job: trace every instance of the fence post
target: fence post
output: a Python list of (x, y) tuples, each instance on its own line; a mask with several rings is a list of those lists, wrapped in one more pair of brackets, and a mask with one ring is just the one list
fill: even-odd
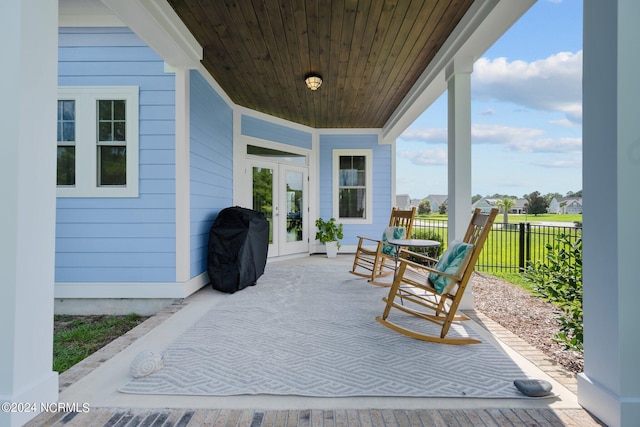
[(526, 232), (525, 230), (526, 236), (526, 253), (525, 257), (526, 259), (526, 263), (528, 263), (531, 259), (531, 226), (530, 222), (525, 224)]
[(525, 263), (525, 223), (518, 223), (519, 235), (519, 252), (518, 250), (519, 258), (519, 268), (521, 272), (524, 271)]

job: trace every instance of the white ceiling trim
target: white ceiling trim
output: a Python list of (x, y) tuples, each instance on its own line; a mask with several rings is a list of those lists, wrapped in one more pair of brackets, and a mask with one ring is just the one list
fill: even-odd
[(175, 68), (182, 68), (197, 69), (203, 56), (203, 50), (196, 40), (168, 3), (163, 0), (101, 0), (105, 5), (133, 31), (153, 49), (171, 66)]

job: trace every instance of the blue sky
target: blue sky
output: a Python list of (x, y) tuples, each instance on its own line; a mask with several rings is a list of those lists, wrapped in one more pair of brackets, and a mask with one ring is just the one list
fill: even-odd
[[(545, 194), (574, 192), (582, 189), (582, 117), (581, 94), (582, 56), (582, 0), (540, 0), (475, 63), (472, 75), (472, 195), (479, 194), (485, 196), (497, 193), (520, 197), (535, 191)], [(422, 198), (432, 194), (447, 194), (447, 102), (445, 93), (397, 139), (396, 193), (408, 194), (413, 198)]]

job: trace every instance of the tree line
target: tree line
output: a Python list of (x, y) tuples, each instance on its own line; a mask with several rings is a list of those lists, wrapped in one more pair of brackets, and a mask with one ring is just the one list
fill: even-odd
[[(496, 194), (485, 196), (479, 194), (472, 196), (472, 205), (482, 198), (493, 199), (498, 199), (497, 207), (506, 215), (514, 206), (518, 198), (526, 199), (525, 208), (528, 214), (535, 215), (546, 213), (551, 202), (554, 198), (569, 197), (582, 197), (582, 190), (575, 192), (570, 191), (564, 196), (559, 193), (548, 193), (544, 195), (537, 191), (518, 197), (513, 195), (501, 194)], [(418, 204), (418, 214), (428, 214), (432, 212), (429, 201), (425, 198)], [(447, 213), (447, 208), (446, 204), (441, 204), (438, 209), (438, 213), (443, 214)]]

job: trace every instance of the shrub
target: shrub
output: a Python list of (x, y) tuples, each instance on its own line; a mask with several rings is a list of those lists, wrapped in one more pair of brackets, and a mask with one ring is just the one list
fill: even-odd
[(413, 247), (407, 248), (410, 250), (418, 253), (422, 253), (432, 258), (437, 259), (442, 254), (443, 250), (444, 240), (442, 236), (438, 233), (432, 230), (426, 229), (414, 229), (412, 234), (412, 238), (419, 239), (430, 240), (434, 240), (440, 242), (440, 245), (436, 247), (422, 247), (424, 248)]
[(418, 214), (422, 214), (422, 215), (431, 213), (431, 209), (429, 200), (425, 199), (424, 199), (419, 203), (418, 208)]
[(545, 262), (530, 262), (524, 273), (525, 279), (530, 283), (535, 294), (559, 306), (561, 313), (558, 318), (560, 325), (560, 331), (555, 338), (556, 342), (563, 343), (567, 349), (583, 351), (583, 315), (582, 298), (583, 294), (582, 281), (582, 242), (580, 238), (573, 240), (567, 235), (561, 234), (556, 237), (555, 247), (547, 242), (546, 249)]

